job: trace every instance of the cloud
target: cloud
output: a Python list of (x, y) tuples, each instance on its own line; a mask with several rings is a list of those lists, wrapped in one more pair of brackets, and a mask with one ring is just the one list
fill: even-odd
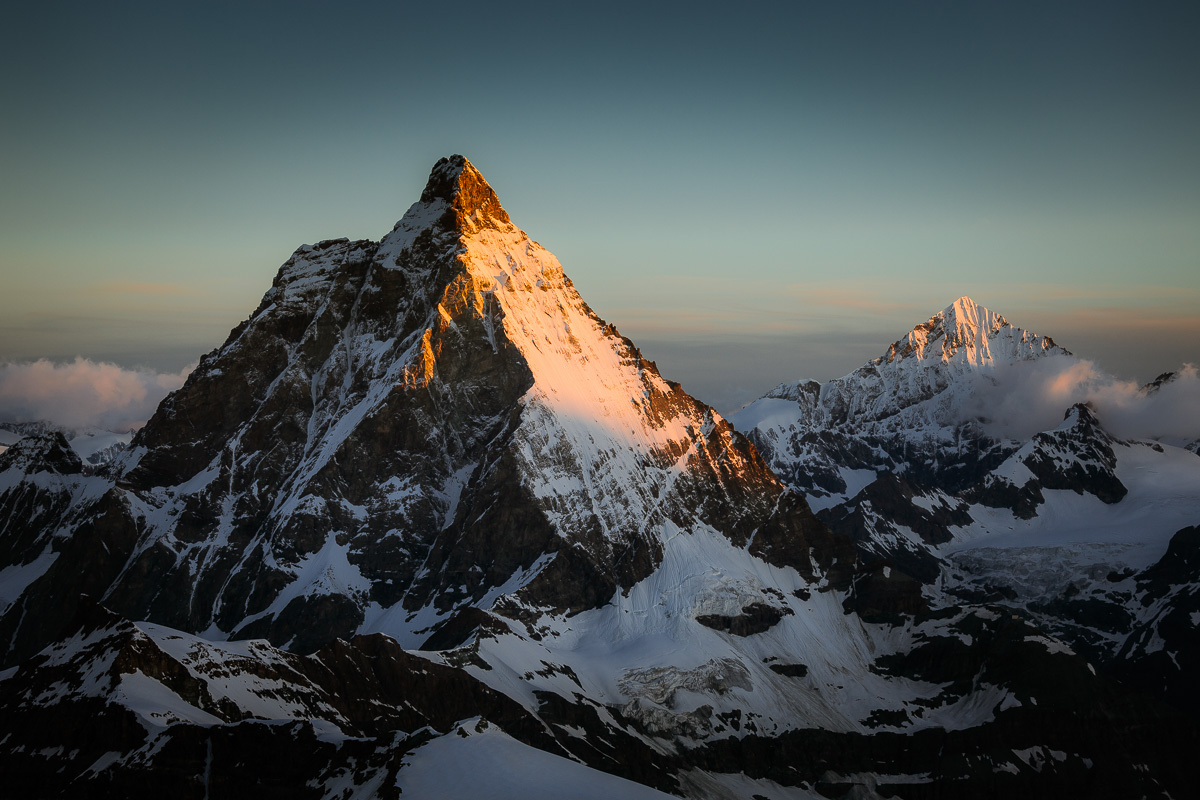
[(0, 365), (0, 421), (18, 422), (47, 420), (69, 428), (98, 428), (121, 431), (142, 426), (163, 398), (171, 391), (180, 387), (194, 366), (189, 366), (177, 373), (160, 373), (144, 369), (127, 369), (111, 363), (97, 362), (78, 357), (73, 362), (57, 364), (45, 359), (25, 363), (7, 362)]
[(1098, 369), (1093, 362), (1068, 356), (1054, 356), (1002, 366), (981, 374), (972, 402), (966, 410), (970, 417), (986, 419), (984, 425), (990, 434), (1024, 440), (1039, 431), (1052, 429), (1062, 422), (1065, 411), (1074, 403), (1089, 402), (1104, 426), (1118, 438), (1163, 440), (1169, 443), (1180, 443), (1200, 438), (1200, 376), (1194, 365), (1184, 365), (1171, 380), (1158, 388), (1148, 390), (1134, 382), (1118, 379)]

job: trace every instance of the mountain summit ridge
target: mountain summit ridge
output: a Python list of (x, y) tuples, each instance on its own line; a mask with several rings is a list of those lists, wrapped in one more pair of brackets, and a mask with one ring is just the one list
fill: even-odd
[(796, 402), (799, 415), (793, 422), (802, 429), (841, 428), (890, 435), (954, 426), (961, 423), (967, 397), (979, 387), (978, 379), (996, 367), (1050, 357), (1072, 355), (1048, 337), (1015, 327), (1002, 317), (963, 295), (888, 347), (886, 352), (843, 377), (823, 383), (810, 380), (782, 384), (734, 416), (742, 430), (756, 427), (765, 399)]
[(432, 204), (438, 201), (446, 203), (456, 216), (459, 227), (465, 228), (470, 224), (485, 224), (512, 225), (511, 221), (492, 188), (470, 161), (458, 154), (439, 160), (433, 167), (420, 199), (421, 203)]
[(997, 466), (1019, 443), (994, 441), (982, 434), (982, 420), (970, 410), (986, 406), (1002, 369), (1022, 369), (1045, 359), (1075, 358), (1048, 336), (1022, 329), (964, 294), (887, 347), (887, 351), (844, 376), (822, 383), (812, 380), (781, 384), (731, 417), (734, 426), (748, 435), (772, 469), (793, 487), (801, 487), (818, 510), (848, 499), (878, 473), (892, 471), (955, 491), (978, 477), (977, 470)]
[(962, 296), (891, 345), (886, 353), (870, 362), (877, 366), (909, 358), (924, 362), (934, 359), (946, 363), (954, 361), (976, 367), (1002, 362), (1032, 359), (1044, 353), (1071, 354), (1048, 337), (1012, 326), (1006, 318), (980, 305), (967, 296)]

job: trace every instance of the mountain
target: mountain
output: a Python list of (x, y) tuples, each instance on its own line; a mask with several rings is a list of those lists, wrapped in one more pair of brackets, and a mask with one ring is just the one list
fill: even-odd
[[(194, 370), (111, 464), (88, 470), (58, 431), (27, 436), (0, 457), (0, 587), (0, 763), (19, 794), (52, 796), (158, 794), (313, 797), (469, 796), (481, 788), (526, 796), (583, 780), (627, 796), (742, 797), (881, 796), (1057, 796), (1078, 788), (1096, 795), (1180, 796), (1188, 784), (1181, 757), (1196, 737), (1192, 718), (1100, 671), (1026, 612), (986, 600), (961, 600), (909, 568), (879, 560), (843, 526), (826, 524), (725, 419), (671, 382), (583, 302), (555, 258), (515, 226), (474, 165), (459, 155), (436, 163), (421, 197), (381, 241), (330, 240), (302, 247), (283, 265), (255, 312)], [(1174, 582), (1145, 571), (1146, 596), (1172, 602)], [(1148, 645), (1132, 661), (1155, 667)]]
[[(675, 531), (709, 531), (779, 566), (792, 565), (809, 579), (846, 582), (849, 555), (837, 569), (838, 544), (720, 416), (668, 382), (580, 298), (554, 258), (512, 224), (487, 183), (464, 158), (439, 162), (421, 198), (379, 243), (339, 240), (303, 247), (284, 264), (258, 309), (168, 397), (113, 466), (106, 515), (120, 544), (110, 550), (115, 569), (97, 596), (119, 613), (217, 637), (262, 637), (308, 651), (337, 638), (379, 630), (412, 647), (432, 637), (458, 610), (490, 607), (503, 596), (518, 619), (535, 607), (574, 613), (607, 603), (618, 587), (631, 587), (661, 563), (663, 542)], [(35, 636), (66, 621), (66, 611), (31, 601), (15, 633), (15, 655), (23, 656), (46, 643)], [(43, 583), (48, 589), (76, 566), (60, 556)]]
[[(997, 387), (1023, 374), (1069, 376), (1079, 362), (1048, 338), (1012, 326), (1000, 316), (962, 297), (855, 372), (823, 385), (805, 381), (778, 388), (733, 417), (780, 475), (809, 497), (823, 521), (852, 539), (866, 565), (897, 566), (927, 586), (923, 596), (934, 607), (970, 602), (997, 602), (1023, 614), (1115, 676), (1139, 675), (1137, 683), (1171, 704), (1194, 709), (1195, 697), (1180, 665), (1200, 639), (1179, 621), (1200, 586), (1193, 575), (1166, 566), (1187, 547), (1176, 541), (1200, 520), (1200, 459), (1186, 449), (1164, 441), (1123, 439), (1111, 433), (1095, 407), (1083, 402), (1065, 407), (1061, 424), (1023, 439), (994, 436), (987, 423), (1009, 401)], [(1144, 399), (1176, 380), (1172, 372), (1141, 389)], [(1151, 582), (1148, 573), (1175, 575), (1176, 583)], [(1149, 646), (1156, 658), (1134, 655)], [(1147, 664), (1155, 663), (1159, 671), (1151, 678)]]
[(74, 429), (61, 426), (45, 421), (16, 423), (12, 422), (0, 422), (0, 455), (13, 444), (26, 436), (57, 431), (62, 433), (72, 448), (87, 464), (98, 466), (114, 460), (119, 453), (126, 448), (132, 437), (133, 431), (115, 432), (97, 428)]
[(1049, 338), (1014, 326), (1000, 316), (963, 296), (889, 346), (887, 350), (850, 374), (823, 384), (809, 379), (781, 385), (731, 418), (739, 430), (745, 430), (776, 473), (804, 491), (816, 508), (827, 507), (850, 497), (881, 472), (899, 473), (942, 488), (960, 489), (1000, 462), (1018, 445), (986, 435), (979, 416), (967, 413), (979, 406), (997, 367), (1050, 358), (1071, 358), (1071, 354)]

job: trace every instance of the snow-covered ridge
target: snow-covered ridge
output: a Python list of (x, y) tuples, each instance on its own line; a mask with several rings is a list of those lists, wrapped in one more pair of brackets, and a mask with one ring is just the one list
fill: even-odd
[[(791, 485), (804, 491), (813, 507), (828, 508), (848, 500), (872, 474), (898, 473), (925, 485), (958, 493), (1004, 460), (1034, 434), (1054, 427), (1069, 405), (1098, 396), (1110, 412), (1132, 393), (1047, 337), (1015, 326), (1000, 315), (963, 296), (893, 343), (886, 352), (847, 375), (822, 384), (808, 379), (780, 386), (734, 415), (730, 421), (750, 438), (773, 469)], [(1140, 397), (1175, 389), (1168, 374), (1141, 391)], [(1187, 392), (1176, 392), (1159, 404), (1167, 410), (1178, 409)], [(1137, 414), (1118, 407), (1118, 412), (1133, 419)]]
[(116, 432), (97, 428), (76, 429), (63, 427), (50, 422), (41, 421), (29, 423), (0, 423), (0, 454), (26, 436), (56, 431), (61, 432), (65, 437), (73, 450), (86, 462), (92, 465), (105, 464), (114, 459), (128, 444), (133, 436), (133, 431)]
[(846, 428), (859, 433), (900, 434), (952, 427), (963, 421), (963, 410), (972, 407), (971, 396), (982, 387), (979, 381), (995, 367), (1049, 357), (1072, 355), (1048, 337), (1013, 326), (1005, 318), (963, 296), (891, 345), (885, 353), (845, 376), (822, 384), (809, 380), (779, 386), (735, 416), (734, 424), (744, 431), (755, 427), (764, 413), (754, 407), (765, 400), (793, 401), (797, 410), (787, 425), (803, 429)]
[(916, 327), (904, 337), (891, 345), (886, 353), (873, 361), (874, 365), (889, 364), (898, 359), (914, 359), (921, 361), (957, 362), (977, 367), (997, 363), (1031, 359), (1048, 352), (1069, 354), (1050, 338), (1012, 326), (1005, 318), (963, 296)]

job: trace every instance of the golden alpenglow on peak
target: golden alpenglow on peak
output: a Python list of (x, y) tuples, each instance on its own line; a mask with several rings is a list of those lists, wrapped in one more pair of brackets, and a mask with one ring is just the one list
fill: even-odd
[(426, 186), (421, 195), (421, 202), (432, 203), (440, 200), (446, 202), (454, 213), (458, 228), (500, 227), (512, 224), (494, 191), (473, 164), (463, 156), (457, 154), (439, 160), (432, 169)]

